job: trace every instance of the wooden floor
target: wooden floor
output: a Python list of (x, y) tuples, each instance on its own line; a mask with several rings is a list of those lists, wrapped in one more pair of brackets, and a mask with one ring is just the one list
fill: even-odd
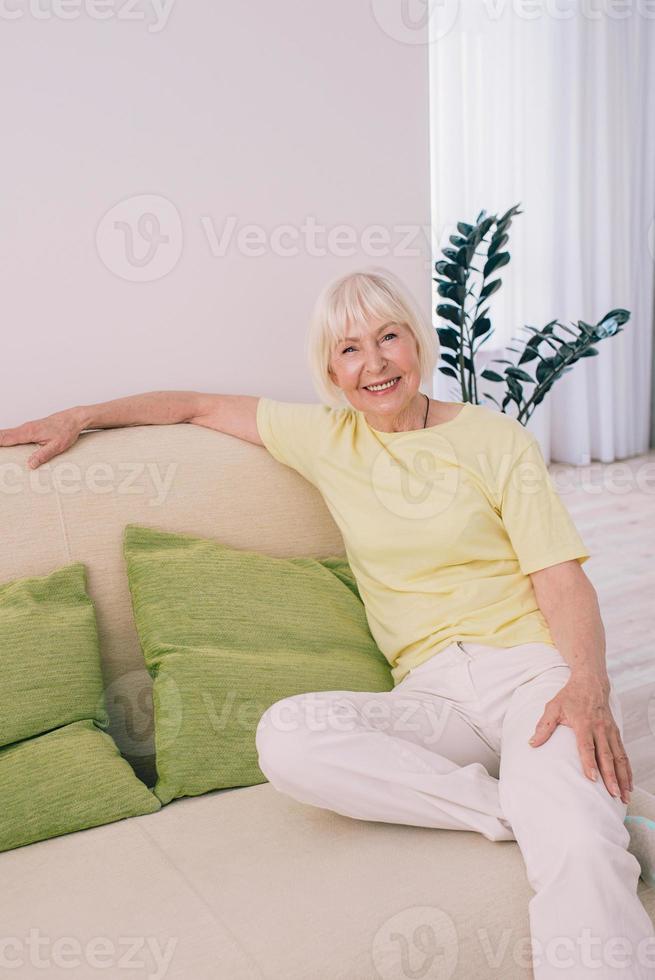
[(631, 763), (635, 783), (655, 794), (655, 451), (645, 455), (613, 463), (594, 462), (584, 468), (551, 462), (549, 472), (591, 555), (583, 567), (598, 593), (607, 642), (606, 658), (611, 681), (621, 700), (624, 718), (624, 741)]

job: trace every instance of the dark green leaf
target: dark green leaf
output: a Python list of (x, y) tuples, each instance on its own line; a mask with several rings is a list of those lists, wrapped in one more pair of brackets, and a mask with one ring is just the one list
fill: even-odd
[(595, 348), (591, 347), (586, 350), (579, 356), (586, 357), (595, 356), (599, 354), (599, 351)]
[(441, 346), (458, 351), (461, 345), (461, 334), (452, 327), (439, 327), (437, 330), (438, 335)]
[(621, 326), (628, 321), (631, 315), (630, 311), (620, 308), (616, 309), (612, 310), (605, 314), (599, 323), (602, 323), (609, 319), (615, 319)]
[(450, 280), (457, 283), (462, 284), (466, 281), (466, 275), (465, 270), (460, 266), (456, 264), (441, 261), (436, 263), (435, 267), (439, 274), (445, 276)]
[(438, 370), (443, 373), (443, 374), (456, 379), (459, 377), (452, 368), (448, 367), (439, 367)]
[(506, 370), (506, 376), (525, 381), (529, 382), (533, 381), (532, 377), (524, 371), (517, 367), (508, 367)]
[(440, 284), (438, 288), (438, 294), (449, 299), (461, 306), (465, 302), (466, 296), (466, 287), (452, 282)]
[(526, 346), (517, 364), (526, 363), (538, 357), (538, 354), (534, 347), (530, 347)]
[(489, 247), (487, 253), (487, 258), (489, 258), (501, 249), (509, 240), (509, 236), (504, 233), (499, 234), (495, 233), (491, 238)]
[(461, 312), (457, 307), (450, 304), (437, 304), (436, 311), (439, 316), (452, 322), (459, 326), (461, 325)]
[(489, 318), (483, 317), (478, 317), (473, 325), (471, 339), (474, 340), (479, 336), (486, 334), (489, 330), (491, 326), (491, 322)]
[(510, 254), (507, 252), (498, 252), (486, 261), (484, 266), (483, 273), (484, 278), (486, 278), (498, 268), (502, 267), (508, 264), (510, 260)]
[(479, 296), (481, 300), (487, 298), (497, 291), (500, 287), (502, 283), (502, 279), (496, 279), (487, 283), (480, 292)]
[(503, 381), (504, 379), (501, 375), (489, 369), (486, 369), (481, 372), (481, 377), (491, 381)]

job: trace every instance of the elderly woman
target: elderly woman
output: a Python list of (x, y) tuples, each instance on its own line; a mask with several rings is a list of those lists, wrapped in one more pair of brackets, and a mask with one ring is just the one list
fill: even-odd
[(284, 698), (265, 711), (256, 730), (260, 767), (278, 791), (353, 818), (477, 832), (492, 841), (517, 840), (534, 894), (529, 906), (535, 978), (653, 978), (653, 926), (636, 893), (640, 864), (628, 848), (630, 838), (624, 822), (633, 777), (624, 746), (621, 710), (605, 666), (604, 634), (596, 594), (581, 567), (590, 555), (551, 482), (535, 438), (516, 419), (481, 405), (433, 400), (419, 388), (430, 383), (439, 353), (436, 335), (398, 279), (382, 269), (346, 275), (324, 288), (313, 313), (307, 349), (314, 381), (325, 404), (293, 404), (264, 398), (160, 391), (67, 410), (0, 433), (0, 444), (40, 443), (29, 464), (36, 467), (72, 444), (83, 429), (135, 424), (196, 423), (262, 445), (280, 462), (294, 468), (319, 490), (342, 534), (373, 637), (390, 664), (394, 688), (385, 692), (329, 691)]

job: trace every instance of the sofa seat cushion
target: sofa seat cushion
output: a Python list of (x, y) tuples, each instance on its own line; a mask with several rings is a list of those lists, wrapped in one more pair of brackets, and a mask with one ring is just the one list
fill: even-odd
[[(153, 937), (163, 950), (171, 936), (178, 940), (165, 974), (166, 980), (213, 980), (224, 977), (234, 980), (307, 980), (361, 980), (365, 978), (407, 978), (410, 967), (417, 975), (436, 976), (435, 968), (419, 972), (428, 957), (439, 957), (454, 970), (441, 969), (438, 975), (480, 980), (530, 980), (528, 903), (532, 895), (518, 845), (512, 841), (494, 843), (477, 834), (356, 820), (298, 802), (265, 784), (176, 800), (159, 812), (0, 855), (0, 917), (5, 935), (25, 940), (31, 927), (50, 937), (73, 936), (84, 942), (102, 935), (117, 945), (122, 936)], [(655, 918), (655, 892), (640, 881), (639, 896), (650, 915)], [(88, 978), (88, 969), (53, 969), (48, 977)], [(36, 980), (44, 971), (27, 963), (11, 976)], [(120, 977), (146, 977), (147, 970), (120, 970)], [(144, 945), (140, 962), (153, 963)]]

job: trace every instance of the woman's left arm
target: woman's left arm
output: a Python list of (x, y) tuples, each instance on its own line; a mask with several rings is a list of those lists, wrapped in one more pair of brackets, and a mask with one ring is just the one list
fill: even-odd
[(620, 795), (624, 803), (629, 802), (629, 792), (633, 787), (633, 778), (629, 760), (609, 704), (610, 683), (605, 660), (605, 635), (596, 591), (577, 560), (573, 559), (538, 570), (530, 575), (539, 606), (547, 622), (555, 646), (571, 668), (571, 676), (565, 686), (548, 702), (538, 723), (531, 744), (537, 747), (546, 741), (559, 724), (565, 724), (574, 729), (585, 776), (596, 779), (596, 764), (612, 797)]

